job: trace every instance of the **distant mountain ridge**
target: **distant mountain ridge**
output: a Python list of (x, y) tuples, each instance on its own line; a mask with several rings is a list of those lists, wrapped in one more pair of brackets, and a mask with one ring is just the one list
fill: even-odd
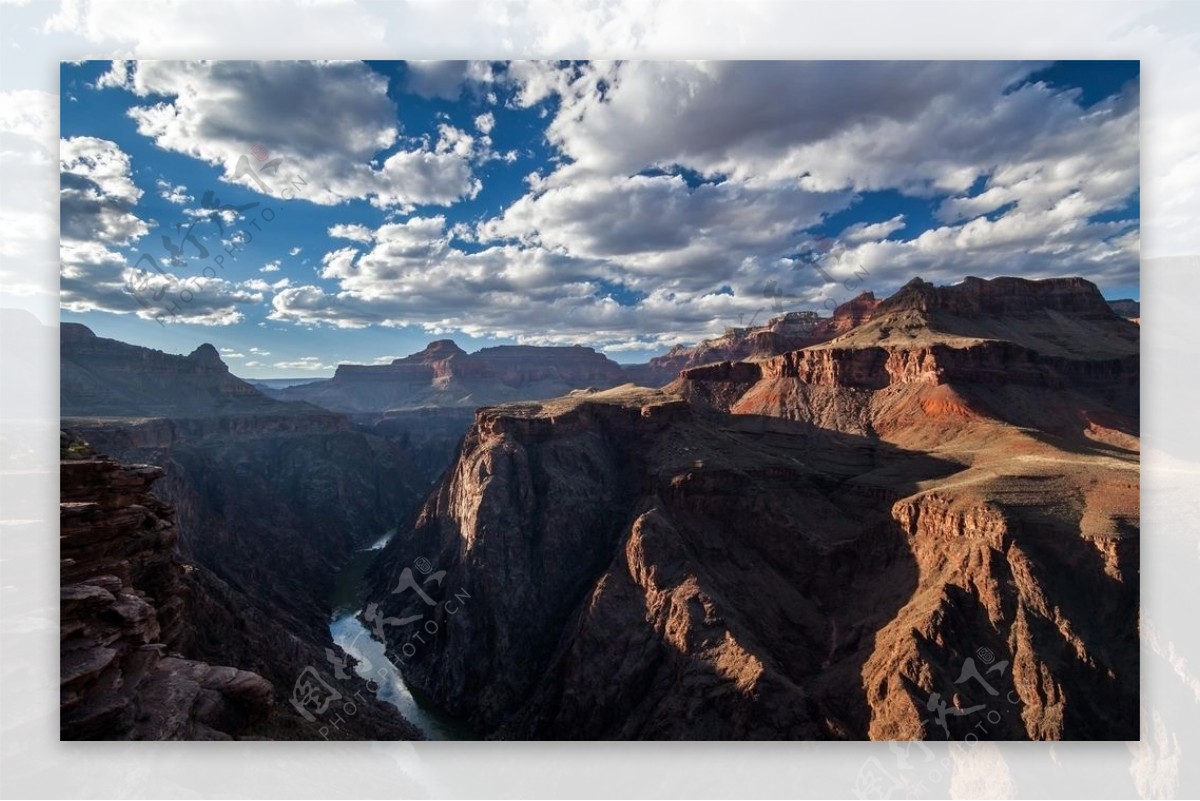
[(328, 415), (327, 411), (303, 404), (284, 404), (266, 396), (246, 381), (233, 375), (212, 344), (202, 344), (185, 357), (98, 336), (83, 324), (63, 323), (60, 330), (60, 413), (64, 416), (169, 417), (206, 417), (229, 414), (262, 413), (317, 416)]
[(1109, 301), (1110, 306), (1114, 312), (1127, 319), (1138, 321), (1140, 320), (1140, 302), (1128, 298)]
[(421, 351), (386, 365), (341, 364), (331, 379), (269, 391), (276, 399), (305, 401), (339, 412), (366, 413), (439, 407), (476, 407), (492, 403), (559, 395), (581, 386), (610, 387), (627, 380), (620, 365), (592, 349), (580, 346), (546, 347), (516, 345), (491, 347), (468, 354), (451, 340), (436, 340)]

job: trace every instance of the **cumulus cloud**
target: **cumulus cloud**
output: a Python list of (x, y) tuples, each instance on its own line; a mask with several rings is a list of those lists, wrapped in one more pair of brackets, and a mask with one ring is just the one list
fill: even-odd
[(763, 296), (750, 288), (766, 282), (767, 266), (748, 260), (734, 265), (723, 279), (747, 288), (741, 297), (716, 291), (708, 284), (671, 288), (658, 282), (635, 304), (617, 298), (615, 289), (625, 273), (606, 258), (570, 254), (535, 243), (503, 242), (470, 253), (454, 246), (444, 218), (439, 216), (386, 224), (375, 231), (371, 249), (343, 248), (326, 254), (319, 277), (338, 283), (336, 293), (316, 285), (286, 287), (272, 298), (271, 320), (309, 324), (325, 324), (341, 328), (421, 326), (433, 335), (459, 331), (475, 336), (502, 336), (533, 344), (560, 344), (585, 341), (604, 346), (648, 340), (674, 342), (709, 334), (740, 314), (751, 314), (762, 305)]
[(229, 325), (244, 319), (239, 305), (264, 303), (263, 293), (214, 275), (179, 276), (169, 271), (169, 258), (140, 254), (131, 265), (121, 251), (137, 244), (151, 227), (135, 213), (142, 192), (133, 182), (130, 157), (112, 141), (91, 137), (72, 137), (60, 141), (60, 306), (71, 312), (99, 311), (122, 314), (134, 313), (143, 319), (209, 325)]
[(259, 272), (266, 273), (278, 272), (281, 268), (280, 264), (280, 260), (274, 260), (259, 268)]
[(330, 237), (347, 239), (363, 243), (367, 243), (371, 241), (373, 237), (373, 233), (366, 226), (359, 224), (337, 224), (332, 226), (327, 230)]
[(265, 293), (278, 291), (291, 285), (291, 280), (285, 277), (273, 282), (269, 282), (263, 279), (255, 278), (240, 282), (239, 287), (261, 293)]
[[(532, 181), (530, 193), (484, 229), (503, 234), (523, 219), (526, 240), (613, 251), (625, 246), (636, 226), (603, 226), (611, 213), (581, 202), (573, 215), (562, 201), (597, 180), (618, 185), (648, 171), (686, 169), (721, 184), (864, 195), (888, 189), (932, 201), (944, 196), (935, 213), (945, 226), (904, 242), (873, 245), (903, 229), (903, 217), (856, 225), (843, 232), (846, 260), (885, 252), (896, 259), (889, 265), (875, 263), (877, 288), (888, 292), (923, 268), (955, 280), (967, 274), (1081, 274), (1111, 283), (1136, 282), (1136, 219), (1097, 224), (1091, 217), (1123, 209), (1138, 188), (1138, 89), (1135, 82), (1116, 95), (1084, 110), (1076, 92), (1025, 80), (1039, 65), (1012, 63), (917, 63), (724, 62), (718, 63), (630, 62), (509, 68), (522, 103), (534, 103), (554, 94), (562, 102), (546, 133), (566, 159), (556, 171)], [(648, 232), (639, 262), (661, 261), (675, 246), (670, 234), (679, 224), (669, 203), (661, 211), (646, 205), (640, 225), (651, 228), (662, 218), (661, 241)], [(744, 242), (726, 252), (730, 259), (746, 251)]]
[(870, 223), (866, 222), (856, 223), (846, 228), (838, 237), (841, 241), (855, 244), (859, 243), (885, 239), (893, 233), (905, 228), (904, 215), (900, 214), (884, 221)]
[(90, 241), (113, 245), (126, 245), (147, 233), (147, 225), (131, 211), (142, 195), (131, 179), (129, 157), (113, 142), (92, 137), (74, 137), (60, 142), (60, 199), (62, 236), (66, 240)]
[[(572, 163), (571, 172), (632, 173), (652, 165), (684, 164), (706, 175), (722, 174), (737, 179), (791, 178), (817, 189), (870, 189), (884, 186), (944, 184), (965, 187), (959, 168), (973, 166), (971, 155), (994, 151), (997, 138), (1014, 138), (1009, 131), (994, 132), (973, 144), (965, 135), (988, 129), (988, 123), (1021, 115), (1024, 97), (1005, 101), (1002, 91), (1031, 68), (1014, 62), (980, 62), (966, 67), (956, 62), (659, 62), (639, 61), (528, 68), (515, 79), (533, 86), (535, 98), (552, 91), (562, 102), (546, 133)], [(933, 137), (922, 142), (909, 135), (919, 130)], [(869, 145), (850, 155), (850, 145)]]
[(387, 95), (387, 80), (361, 63), (341, 62), (144, 62), (112, 68), (103, 86), (121, 86), (152, 102), (129, 109), (139, 131), (164, 149), (189, 155), (224, 169), (223, 179), (266, 194), (284, 193), (329, 206), (350, 199), (368, 198), (381, 207), (427, 204), (447, 205), (478, 192), (480, 185), (471, 168), (471, 154), (423, 146), (413, 150), (397, 149), (399, 131), (396, 105)]
[(96, 311), (115, 313), (136, 313), (138, 317), (166, 324), (183, 323), (213, 326), (233, 325), (245, 318), (238, 306), (263, 304), (264, 295), (234, 282), (203, 276), (181, 276), (128, 266), (123, 256), (96, 246), (64, 244), (62, 253), (61, 308), (78, 313)]
[(408, 72), (406, 86), (410, 92), (429, 99), (436, 98), (456, 101), (467, 87), (478, 88), (492, 82), (494, 78), (492, 65), (488, 62), (476, 61), (410, 61), (406, 63)]
[(34, 143), (43, 143), (54, 138), (57, 131), (58, 114), (57, 103), (58, 98), (52, 94), (35, 90), (8, 90), (0, 93), (0, 132), (30, 140)]
[(156, 186), (159, 190), (160, 197), (173, 204), (180, 205), (184, 205), (193, 201), (195, 198), (187, 193), (187, 187), (183, 185), (173, 185), (168, 181), (159, 178), (156, 182)]
[(480, 226), (481, 238), (510, 239), (587, 259), (604, 259), (631, 288), (647, 290), (653, 287), (697, 291), (737, 280), (736, 270), (744, 261), (784, 257), (801, 239), (797, 232), (821, 222), (822, 215), (845, 207), (851, 199), (850, 193), (818, 193), (772, 184), (748, 184), (730, 181), (690, 187), (680, 175), (637, 176), (581, 179), (533, 192), (514, 203), (501, 216)]

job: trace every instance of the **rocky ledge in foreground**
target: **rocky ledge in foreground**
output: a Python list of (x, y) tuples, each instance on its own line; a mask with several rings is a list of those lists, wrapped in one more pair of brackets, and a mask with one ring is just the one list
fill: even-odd
[(96, 453), (81, 440), (65, 433), (61, 467), (61, 735), (63, 739), (421, 739), (421, 733), (355, 673), (353, 657), (332, 651), (324, 609), (312, 619), (291, 609), (303, 599), (278, 600), (255, 584), (243, 591), (197, 563), (186, 561), (177, 548), (176, 510), (149, 490), (165, 473), (159, 466), (125, 465)]
[(61, 463), (61, 667), (61, 739), (211, 740), (235, 738), (271, 714), (274, 702), (272, 685), (256, 673), (183, 658), (177, 653), (185, 601), (181, 567), (174, 559), (175, 534), (173, 509), (150, 494), (150, 485), (164, 474), (160, 467), (124, 466), (108, 458), (91, 455), (76, 443)]

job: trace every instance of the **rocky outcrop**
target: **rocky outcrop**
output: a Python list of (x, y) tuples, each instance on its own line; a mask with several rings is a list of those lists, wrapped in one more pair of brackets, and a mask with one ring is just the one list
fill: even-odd
[(839, 336), (869, 321), (876, 311), (880, 303), (872, 292), (864, 292), (835, 308), (830, 319), (822, 322), (812, 333), (822, 341)]
[(830, 340), (868, 321), (879, 303), (871, 292), (866, 292), (836, 307), (831, 317), (824, 318), (811, 311), (790, 312), (770, 319), (762, 326), (728, 328), (721, 337), (705, 340), (694, 346), (676, 346), (663, 356), (654, 358), (644, 365), (627, 365), (625, 369), (628, 380), (647, 386), (660, 386), (677, 378), (682, 371), (725, 361), (757, 360), (778, 355)]
[(1089, 316), (1105, 320), (1115, 314), (1093, 283), (1079, 277), (1033, 280), (1011, 277), (1001, 277), (990, 280), (967, 276), (961, 283), (950, 286), (937, 286), (916, 277), (877, 307), (875, 317), (902, 310), (914, 309), (926, 312), (948, 312), (959, 316), (994, 315), (1010, 317), (1033, 313), (1053, 312)]
[(966, 420), (984, 417), (1070, 436), (1087, 433), (1098, 418), (1136, 436), (1139, 379), (1138, 328), (1114, 314), (1093, 285), (1081, 279), (966, 281), (954, 287), (935, 287), (917, 279), (877, 306), (871, 320), (830, 341), (770, 358), (731, 366), (715, 365), (685, 370), (669, 388), (693, 400), (733, 412), (789, 417), (852, 433), (875, 433), (903, 418), (903, 425), (917, 428), (949, 413)]
[[(305, 404), (273, 401), (229, 374), (215, 350), (204, 345), (188, 356), (175, 356), (96, 337), (76, 328), (64, 336), (62, 396), (65, 428), (121, 462), (157, 465), (166, 472), (156, 485), (156, 494), (175, 508), (179, 556), (191, 569), (184, 572), (192, 623), (181, 632), (179, 648), (186, 657), (253, 671), (271, 682), (278, 713), (255, 729), (256, 736), (293, 739), (416, 738), (420, 734), (370, 692), (356, 702), (358, 713), (336, 732), (323, 734), (290, 704), (293, 685), (308, 667), (327, 664), (329, 596), (337, 571), (357, 550), (393, 528), (416, 507), (428, 484), (399, 447), (381, 437), (357, 431), (345, 417)], [(342, 669), (344, 690), (358, 690), (358, 678)]]
[[(1137, 584), (1138, 542), (1128, 519), (1088, 519), (1103, 507), (1110, 512), (1136, 504), (1136, 485), (1128, 481), (1109, 483), (1107, 490), (1124, 497), (1116, 502), (1098, 497), (1071, 498), (1079, 486), (1067, 477), (1009, 477), (1001, 494), (994, 488), (981, 496), (936, 490), (899, 502), (892, 512), (909, 541), (920, 572), (916, 594), (877, 638), (877, 647), (863, 669), (864, 685), (872, 710), (871, 739), (964, 738), (980, 724), (988, 739), (1117, 739), (1137, 729)], [(946, 732), (931, 728), (927, 698), (953, 690), (953, 709), (985, 708), (988, 714), (977, 721), (952, 713), (945, 718)], [(1047, 509), (1052, 498), (1066, 508)], [(968, 661), (978, 673), (969, 674)]]
[(1040, 355), (1037, 351), (1011, 343), (993, 340), (957, 347), (941, 344), (908, 348), (884, 347), (805, 349), (755, 363), (738, 363), (730, 367), (714, 366), (685, 371), (681, 378), (692, 381), (726, 381), (740, 370), (746, 373), (740, 384), (756, 372), (761, 380), (788, 378), (814, 386), (855, 387), (882, 389), (889, 386), (912, 383), (932, 385), (967, 382), (990, 386), (1019, 385), (1060, 389), (1068, 387), (1109, 388), (1127, 391), (1136, 388), (1138, 360), (1136, 356), (1083, 360)]
[(274, 703), (272, 684), (256, 673), (183, 658), (177, 653), (185, 625), (183, 571), (173, 551), (176, 540), (173, 509), (150, 493), (150, 485), (164, 474), (159, 467), (122, 465), (110, 459), (81, 453), (77, 444), (74, 453), (65, 449), (61, 469), (61, 733), (62, 739), (231, 739), (271, 716)]

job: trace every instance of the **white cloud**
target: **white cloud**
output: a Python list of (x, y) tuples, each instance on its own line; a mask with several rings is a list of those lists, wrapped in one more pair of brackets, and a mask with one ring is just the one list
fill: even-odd
[(156, 182), (156, 186), (159, 190), (160, 197), (173, 204), (180, 205), (184, 205), (193, 201), (195, 198), (187, 193), (187, 187), (183, 185), (173, 185), (168, 181), (159, 178)]
[(368, 243), (373, 239), (373, 234), (366, 226), (359, 224), (335, 224), (328, 229), (328, 235), (335, 238), (342, 238), (363, 243)]
[(297, 246), (290, 249), (288, 254), (293, 257), (299, 255), (302, 251), (301, 247)]
[(136, 313), (140, 318), (164, 323), (184, 323), (215, 326), (233, 325), (245, 318), (238, 307), (247, 304), (256, 305), (264, 302), (263, 295), (234, 282), (202, 276), (181, 277), (173, 274), (128, 267), (123, 257), (94, 245), (64, 244), (61, 285), (61, 306), (66, 310), (79, 313), (93, 311), (116, 313)]
[(274, 260), (259, 268), (259, 273), (268, 273), (277, 272), (281, 270), (280, 260)]
[(91, 241), (111, 245), (128, 245), (148, 232), (148, 226), (131, 211), (143, 193), (131, 180), (129, 157), (114, 142), (90, 137), (74, 137), (60, 141), (60, 198), (62, 235), (65, 240)]
[(135, 62), (123, 60), (113, 60), (108, 71), (102, 74), (96, 82), (95, 87), (100, 89), (111, 88), (130, 88), (132, 73)]
[(239, 286), (256, 292), (265, 293), (278, 291), (288, 287), (291, 283), (290, 279), (285, 277), (274, 282), (268, 282), (259, 278), (254, 278), (241, 282)]
[(256, 347), (249, 348), (249, 352), (257, 356), (263, 356), (263, 357), (271, 355), (269, 351), (266, 351)]
[(322, 363), (319, 357), (313, 356), (305, 356), (293, 361), (283, 361), (274, 363), (274, 367), (282, 369), (293, 369), (310, 370), (315, 371), (329, 369), (334, 366)]
[(546, 61), (515, 61), (508, 64), (503, 77), (504, 81), (516, 87), (515, 105), (526, 108), (536, 105), (554, 95), (565, 95), (569, 90), (570, 84), (577, 73), (574, 68), (563, 68)]
[(233, 348), (219, 348), (220, 355), (225, 359), (245, 359), (245, 354), (239, 352)]
[(184, 215), (196, 220), (219, 221), (222, 226), (231, 226), (244, 217), (234, 208), (188, 208), (183, 210)]
[[(559, 95), (563, 104), (549, 125), (548, 136), (574, 164), (572, 171), (627, 175), (653, 165), (684, 164), (707, 175), (724, 174), (736, 179), (802, 179), (814, 189), (872, 188), (874, 182), (896, 185), (898, 179), (927, 183), (933, 174), (953, 174), (955, 165), (937, 166), (937, 153), (945, 152), (950, 140), (1001, 114), (1006, 105), (1000, 92), (1029, 68), (1010, 62), (973, 63), (968, 69), (956, 62), (663, 62), (637, 61), (617, 63), (601, 62), (555, 69), (549, 77), (544, 65), (517, 75), (518, 84)], [(822, 161), (846, 136), (874, 143), (849, 158)], [(911, 164), (897, 163), (889, 149), (921, 148), (923, 158)], [(915, 126), (929, 129), (933, 141), (917, 142), (902, 135)], [(956, 140), (949, 153), (953, 156), (971, 148)], [(990, 143), (978, 142), (977, 149), (986, 151)]]
[(649, 168), (682, 165), (708, 176), (720, 175), (743, 182), (794, 182), (802, 188), (821, 191), (898, 189), (915, 195), (941, 192), (962, 195), (980, 178), (988, 178), (990, 194), (981, 201), (964, 199), (946, 205), (945, 212), (983, 213), (983, 202), (998, 207), (1019, 195), (1025, 203), (1047, 208), (1072, 192), (1081, 191), (1104, 207), (1123, 201), (1137, 185), (1137, 90), (1083, 113), (1073, 95), (1036, 84), (1005, 91), (1034, 67), (1012, 62), (972, 63), (968, 68), (959, 62), (622, 62), (558, 69), (557, 83), (546, 80), (544, 66), (524, 79), (560, 94), (563, 103), (547, 132), (571, 162), (546, 180), (565, 184), (582, 174), (627, 175)]
[[(129, 109), (139, 131), (164, 149), (183, 153), (224, 169), (223, 179), (266, 194), (300, 197), (325, 206), (363, 197), (382, 207), (428, 204), (446, 205), (480, 191), (471, 167), (471, 154), (452, 149), (399, 150), (377, 165), (374, 158), (396, 143), (398, 134), (397, 108), (387, 95), (387, 80), (359, 62), (142, 62), (126, 70), (125, 86), (139, 96), (156, 101)], [(276, 157), (282, 161), (267, 170)]]
[(475, 126), (482, 134), (489, 135), (493, 129), (495, 124), (495, 120), (494, 116), (490, 111), (486, 113), (476, 116), (474, 120)]
[(884, 239), (893, 233), (905, 227), (904, 214), (899, 214), (887, 220), (873, 223), (863, 222), (853, 224), (845, 229), (838, 237), (841, 241), (853, 244)]
[(49, 93), (35, 90), (8, 90), (0, 93), (0, 132), (28, 139), (38, 143), (52, 141), (57, 136), (58, 124), (58, 96)]
[(142, 192), (132, 181), (130, 157), (113, 142), (91, 137), (72, 137), (60, 141), (60, 307), (73, 312), (100, 311), (121, 314), (136, 313), (140, 318), (162, 322), (228, 326), (244, 318), (240, 305), (264, 303), (264, 295), (251, 288), (213, 275), (180, 276), (169, 271), (170, 261), (167, 252), (140, 253), (131, 266), (118, 250), (135, 245), (149, 230), (149, 225), (134, 213)]
[[(341, 328), (418, 325), (434, 335), (459, 330), (471, 335), (512, 337), (535, 345), (586, 341), (596, 344), (620, 343), (647, 336), (646, 331), (667, 332), (675, 340), (717, 332), (724, 323), (713, 318), (754, 312), (763, 300), (750, 292), (738, 298), (704, 289), (668, 291), (660, 286), (635, 306), (621, 303), (606, 294), (605, 275), (617, 278), (622, 275), (603, 259), (572, 256), (534, 244), (500, 244), (469, 253), (452, 246), (443, 217), (412, 219), (379, 227), (372, 248), (364, 253), (350, 247), (325, 254), (321, 278), (338, 282), (339, 291), (332, 293), (313, 285), (289, 287), (274, 295), (270, 319), (305, 324), (325, 324)], [(748, 287), (762, 278), (762, 265), (745, 266), (733, 280)]]
[(429, 99), (436, 98), (455, 100), (461, 96), (465, 88), (489, 84), (495, 79), (490, 63), (481, 61), (407, 61), (406, 65), (408, 72), (406, 87), (409, 91)]
[(968, 274), (981, 276), (1020, 275), (1034, 279), (1077, 274), (1104, 285), (1122, 286), (1138, 282), (1139, 241), (1136, 229), (1122, 223), (1080, 223), (1075, 207), (1078, 199), (1068, 198), (1046, 212), (1013, 211), (994, 220), (981, 217), (961, 225), (940, 227), (928, 230), (909, 240), (865, 241), (851, 248), (834, 250), (822, 263), (822, 268), (839, 281), (865, 273), (871, 277), (867, 285), (894, 287), (896, 283), (915, 275), (942, 283), (955, 283)]
[(729, 181), (690, 187), (681, 176), (640, 176), (580, 179), (525, 196), (507, 209), (503, 215), (481, 226), (480, 237), (486, 239), (511, 239), (586, 259), (603, 259), (630, 287), (702, 290), (737, 280), (738, 265), (746, 259), (780, 258), (797, 246), (797, 232), (820, 222), (821, 215), (847, 206), (849, 193), (814, 193), (787, 186), (742, 184)]

